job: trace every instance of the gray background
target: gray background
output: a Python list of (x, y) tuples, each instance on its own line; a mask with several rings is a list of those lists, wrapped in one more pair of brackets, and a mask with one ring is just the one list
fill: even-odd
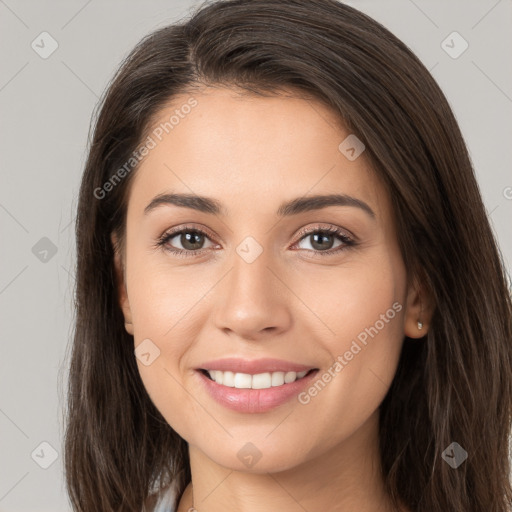
[[(1, 253), (0, 276), (1, 353), (0, 367), (0, 512), (71, 510), (64, 488), (62, 462), (63, 409), (67, 366), (66, 354), (72, 330), (72, 297), (74, 254), (73, 223), (91, 113), (119, 62), (146, 33), (183, 17), (196, 2), (171, 0), (142, 2), (85, 0), (75, 1), (44, 1), (0, 0), (0, 107), (1, 111), (0, 140), (1, 181), (0, 196)], [(437, 0), (355, 0), (346, 2), (380, 21), (414, 50), (442, 87), (460, 124), (474, 164), (485, 203), (509, 270), (512, 259), (512, 234), (510, 229), (512, 208), (512, 79), (511, 60), (512, 38), (512, 2), (508, 0)], [(448, 55), (440, 44), (455, 30), (470, 44), (467, 50), (455, 59)], [(45, 30), (58, 42), (58, 49), (45, 60), (30, 45), (34, 41), (40, 51), (49, 51), (51, 40), (38, 37)], [(46, 470), (42, 466), (52, 463), (52, 450), (43, 441), (54, 447), (56, 459)], [(455, 51), (460, 48), (461, 40), (448, 41)]]

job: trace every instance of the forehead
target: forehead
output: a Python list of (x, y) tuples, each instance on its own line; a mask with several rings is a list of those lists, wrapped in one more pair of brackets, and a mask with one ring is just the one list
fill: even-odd
[[(369, 165), (364, 152), (356, 160), (350, 161), (340, 149), (340, 144), (351, 135), (343, 125), (339, 117), (321, 102), (291, 95), (262, 97), (225, 88), (210, 88), (176, 96), (154, 117), (146, 136), (151, 139), (151, 147), (137, 170), (131, 187), (130, 204), (140, 212), (155, 195), (170, 191), (224, 198), (235, 206), (261, 211), (267, 208), (274, 210), (277, 202), (306, 195), (333, 193), (349, 193), (373, 204), (375, 210), (385, 208), (383, 187)], [(230, 204), (226, 204), (229, 213)]]

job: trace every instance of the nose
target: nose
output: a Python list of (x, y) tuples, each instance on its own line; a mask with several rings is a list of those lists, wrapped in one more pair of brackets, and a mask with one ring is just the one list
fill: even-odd
[(233, 265), (218, 287), (215, 299), (215, 307), (214, 320), (216, 327), (225, 333), (245, 340), (256, 341), (275, 336), (289, 329), (292, 321), (289, 302), (291, 293), (284, 283), (286, 279), (275, 265), (271, 265), (270, 259), (264, 251), (260, 256), (250, 263), (246, 261), (236, 253), (233, 259)]

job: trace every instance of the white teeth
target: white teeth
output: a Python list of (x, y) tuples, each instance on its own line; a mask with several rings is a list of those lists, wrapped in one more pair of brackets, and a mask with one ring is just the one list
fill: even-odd
[(234, 387), (240, 389), (266, 389), (279, 386), (290, 383), (305, 376), (308, 372), (308, 370), (300, 372), (268, 372), (254, 375), (242, 373), (235, 373), (230, 371), (208, 370), (210, 377), (217, 383), (229, 387)]
[(225, 371), (227, 372), (222, 372), (223, 374), (223, 380), (222, 384), (225, 386), (230, 387), (235, 387), (235, 378), (234, 380), (235, 375), (234, 373), (230, 371)]
[(283, 385), (284, 383), (284, 372), (273, 372), (271, 378), (271, 384), (273, 387)]
[(251, 388), (252, 380), (252, 376), (248, 374), (239, 373), (235, 373), (234, 380), (235, 388), (243, 389), (247, 388)]
[(284, 376), (284, 382), (286, 383), (290, 383), (295, 381), (297, 377), (297, 373), (295, 372), (286, 372)]
[(256, 374), (252, 376), (252, 389), (265, 389), (271, 387), (271, 374), (269, 373), (264, 373), (260, 374)]

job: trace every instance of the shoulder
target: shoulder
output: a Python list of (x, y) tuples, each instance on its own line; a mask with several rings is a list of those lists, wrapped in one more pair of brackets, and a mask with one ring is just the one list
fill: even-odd
[(162, 490), (161, 493), (151, 495), (146, 501), (145, 506), (143, 512), (175, 512), (175, 509), (173, 508), (175, 496), (175, 491), (172, 485)]

